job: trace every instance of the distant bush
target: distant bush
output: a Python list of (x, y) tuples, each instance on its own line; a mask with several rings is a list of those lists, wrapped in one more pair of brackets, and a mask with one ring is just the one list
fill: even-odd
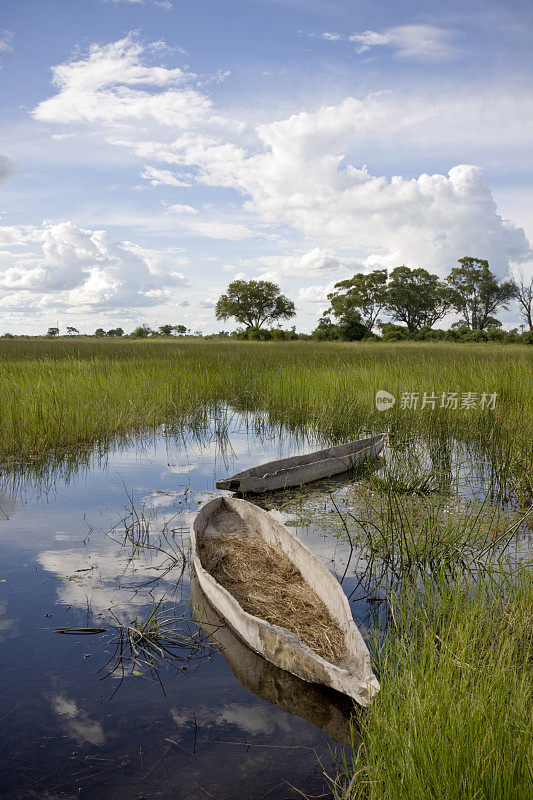
[(410, 340), (413, 337), (405, 326), (397, 325), (393, 323), (384, 323), (381, 327), (382, 337), (381, 335), (381, 340), (385, 342), (400, 341)]

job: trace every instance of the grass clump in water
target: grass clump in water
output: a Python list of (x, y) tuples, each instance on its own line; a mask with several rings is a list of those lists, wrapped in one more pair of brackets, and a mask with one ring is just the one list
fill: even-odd
[(199, 629), (190, 620), (186, 613), (179, 613), (175, 607), (165, 609), (162, 598), (158, 602), (154, 599), (150, 610), (145, 617), (137, 616), (127, 624), (121, 624), (118, 619), (114, 634), (109, 640), (108, 645), (114, 645), (114, 652), (104, 667), (107, 671), (105, 677), (114, 676), (119, 678), (119, 682), (112, 695), (116, 693), (127, 676), (145, 676), (157, 680), (164, 692), (164, 688), (160, 675), (160, 669), (164, 664), (182, 670), (187, 669), (189, 665), (209, 655), (212, 649)]

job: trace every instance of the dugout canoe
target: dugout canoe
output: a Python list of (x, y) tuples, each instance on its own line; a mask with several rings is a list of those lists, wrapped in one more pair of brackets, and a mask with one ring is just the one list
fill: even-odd
[(287, 713), (302, 718), (323, 731), (338, 744), (349, 745), (353, 736), (359, 737), (353, 718), (353, 701), (348, 697), (328, 687), (309, 683), (274, 665), (248, 647), (233, 632), (216, 611), (201, 590), (196, 573), (191, 571), (191, 604), (193, 616), (197, 624), (207, 635), (225, 659), (236, 679), (249, 691)]
[[(310, 550), (281, 523), (266, 511), (244, 500), (227, 497), (217, 497), (200, 508), (191, 525), (192, 561), (199, 585), (210, 604), (239, 638), (250, 648), (276, 666), (310, 683), (322, 684), (351, 697), (362, 706), (368, 706), (372, 698), (379, 690), (379, 684), (372, 670), (370, 655), (362, 636), (353, 619), (348, 601), (338, 581)], [(281, 550), (322, 603), (337, 627), (342, 632), (345, 654), (339, 663), (328, 661), (313, 650), (291, 631), (245, 611), (237, 599), (215, 579), (202, 560), (201, 554), (207, 541), (211, 549), (215, 548), (228, 536), (258, 539), (267, 545)], [(269, 577), (259, 570), (254, 577), (258, 586)]]
[(270, 462), (248, 469), (215, 483), (217, 488), (243, 493), (259, 493), (298, 486), (346, 472), (358, 464), (379, 454), (384, 447), (385, 433), (325, 449), (305, 455), (299, 455)]

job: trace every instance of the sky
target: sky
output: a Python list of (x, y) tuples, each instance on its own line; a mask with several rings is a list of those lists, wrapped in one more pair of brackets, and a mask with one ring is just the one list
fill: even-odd
[[(274, 280), (297, 305), (296, 329), (312, 331), (336, 281), (377, 268), (424, 267), (443, 278), (464, 255), (487, 259), (500, 278), (509, 271), (533, 272), (533, 7), (529, 1), (452, 0), (448, 2), (344, 0), (40, 0), (3, 0), (0, 4), (0, 332), (41, 334), (56, 324), (91, 334), (97, 327), (178, 324), (207, 333), (235, 327), (215, 320), (214, 303), (234, 278)], [(507, 329), (519, 323), (518, 309), (513, 306), (498, 315)]]

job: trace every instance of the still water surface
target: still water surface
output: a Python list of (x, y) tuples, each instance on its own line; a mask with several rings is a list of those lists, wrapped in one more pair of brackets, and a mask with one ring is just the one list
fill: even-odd
[[(0, 798), (12, 800), (167, 798), (234, 800), (295, 798), (301, 793), (329, 796), (323, 772), (333, 774), (347, 736), (350, 703), (344, 697), (311, 687), (261, 661), (221, 628), (213, 637), (214, 645), (193, 623), (188, 565), (183, 569), (182, 553), (187, 554), (189, 524), (199, 504), (217, 494), (214, 480), (264, 461), (315, 449), (319, 444), (255, 435), (236, 417), (229, 432), (230, 447), (223, 453), (215, 436), (172, 443), (164, 436), (118, 449), (90, 468), (70, 476), (41, 482), (6, 483), (0, 493), (0, 645), (2, 669), (0, 696)], [(193, 649), (181, 648), (175, 660), (164, 662), (157, 674), (125, 661), (123, 673), (116, 654), (117, 627), (148, 615), (154, 601), (184, 617), (177, 625), (186, 637), (196, 632)], [(294, 529), (331, 570), (343, 575), (346, 551), (336, 538), (312, 527)], [(58, 634), (56, 628), (96, 627), (104, 630), (96, 635)], [(132, 541), (148, 519), (150, 532), (142, 540), (156, 548), (136, 547)], [(357, 622), (365, 620), (366, 605), (355, 602), (351, 606)], [(125, 536), (125, 526), (134, 523), (133, 534)], [(352, 579), (343, 583), (348, 595)]]

